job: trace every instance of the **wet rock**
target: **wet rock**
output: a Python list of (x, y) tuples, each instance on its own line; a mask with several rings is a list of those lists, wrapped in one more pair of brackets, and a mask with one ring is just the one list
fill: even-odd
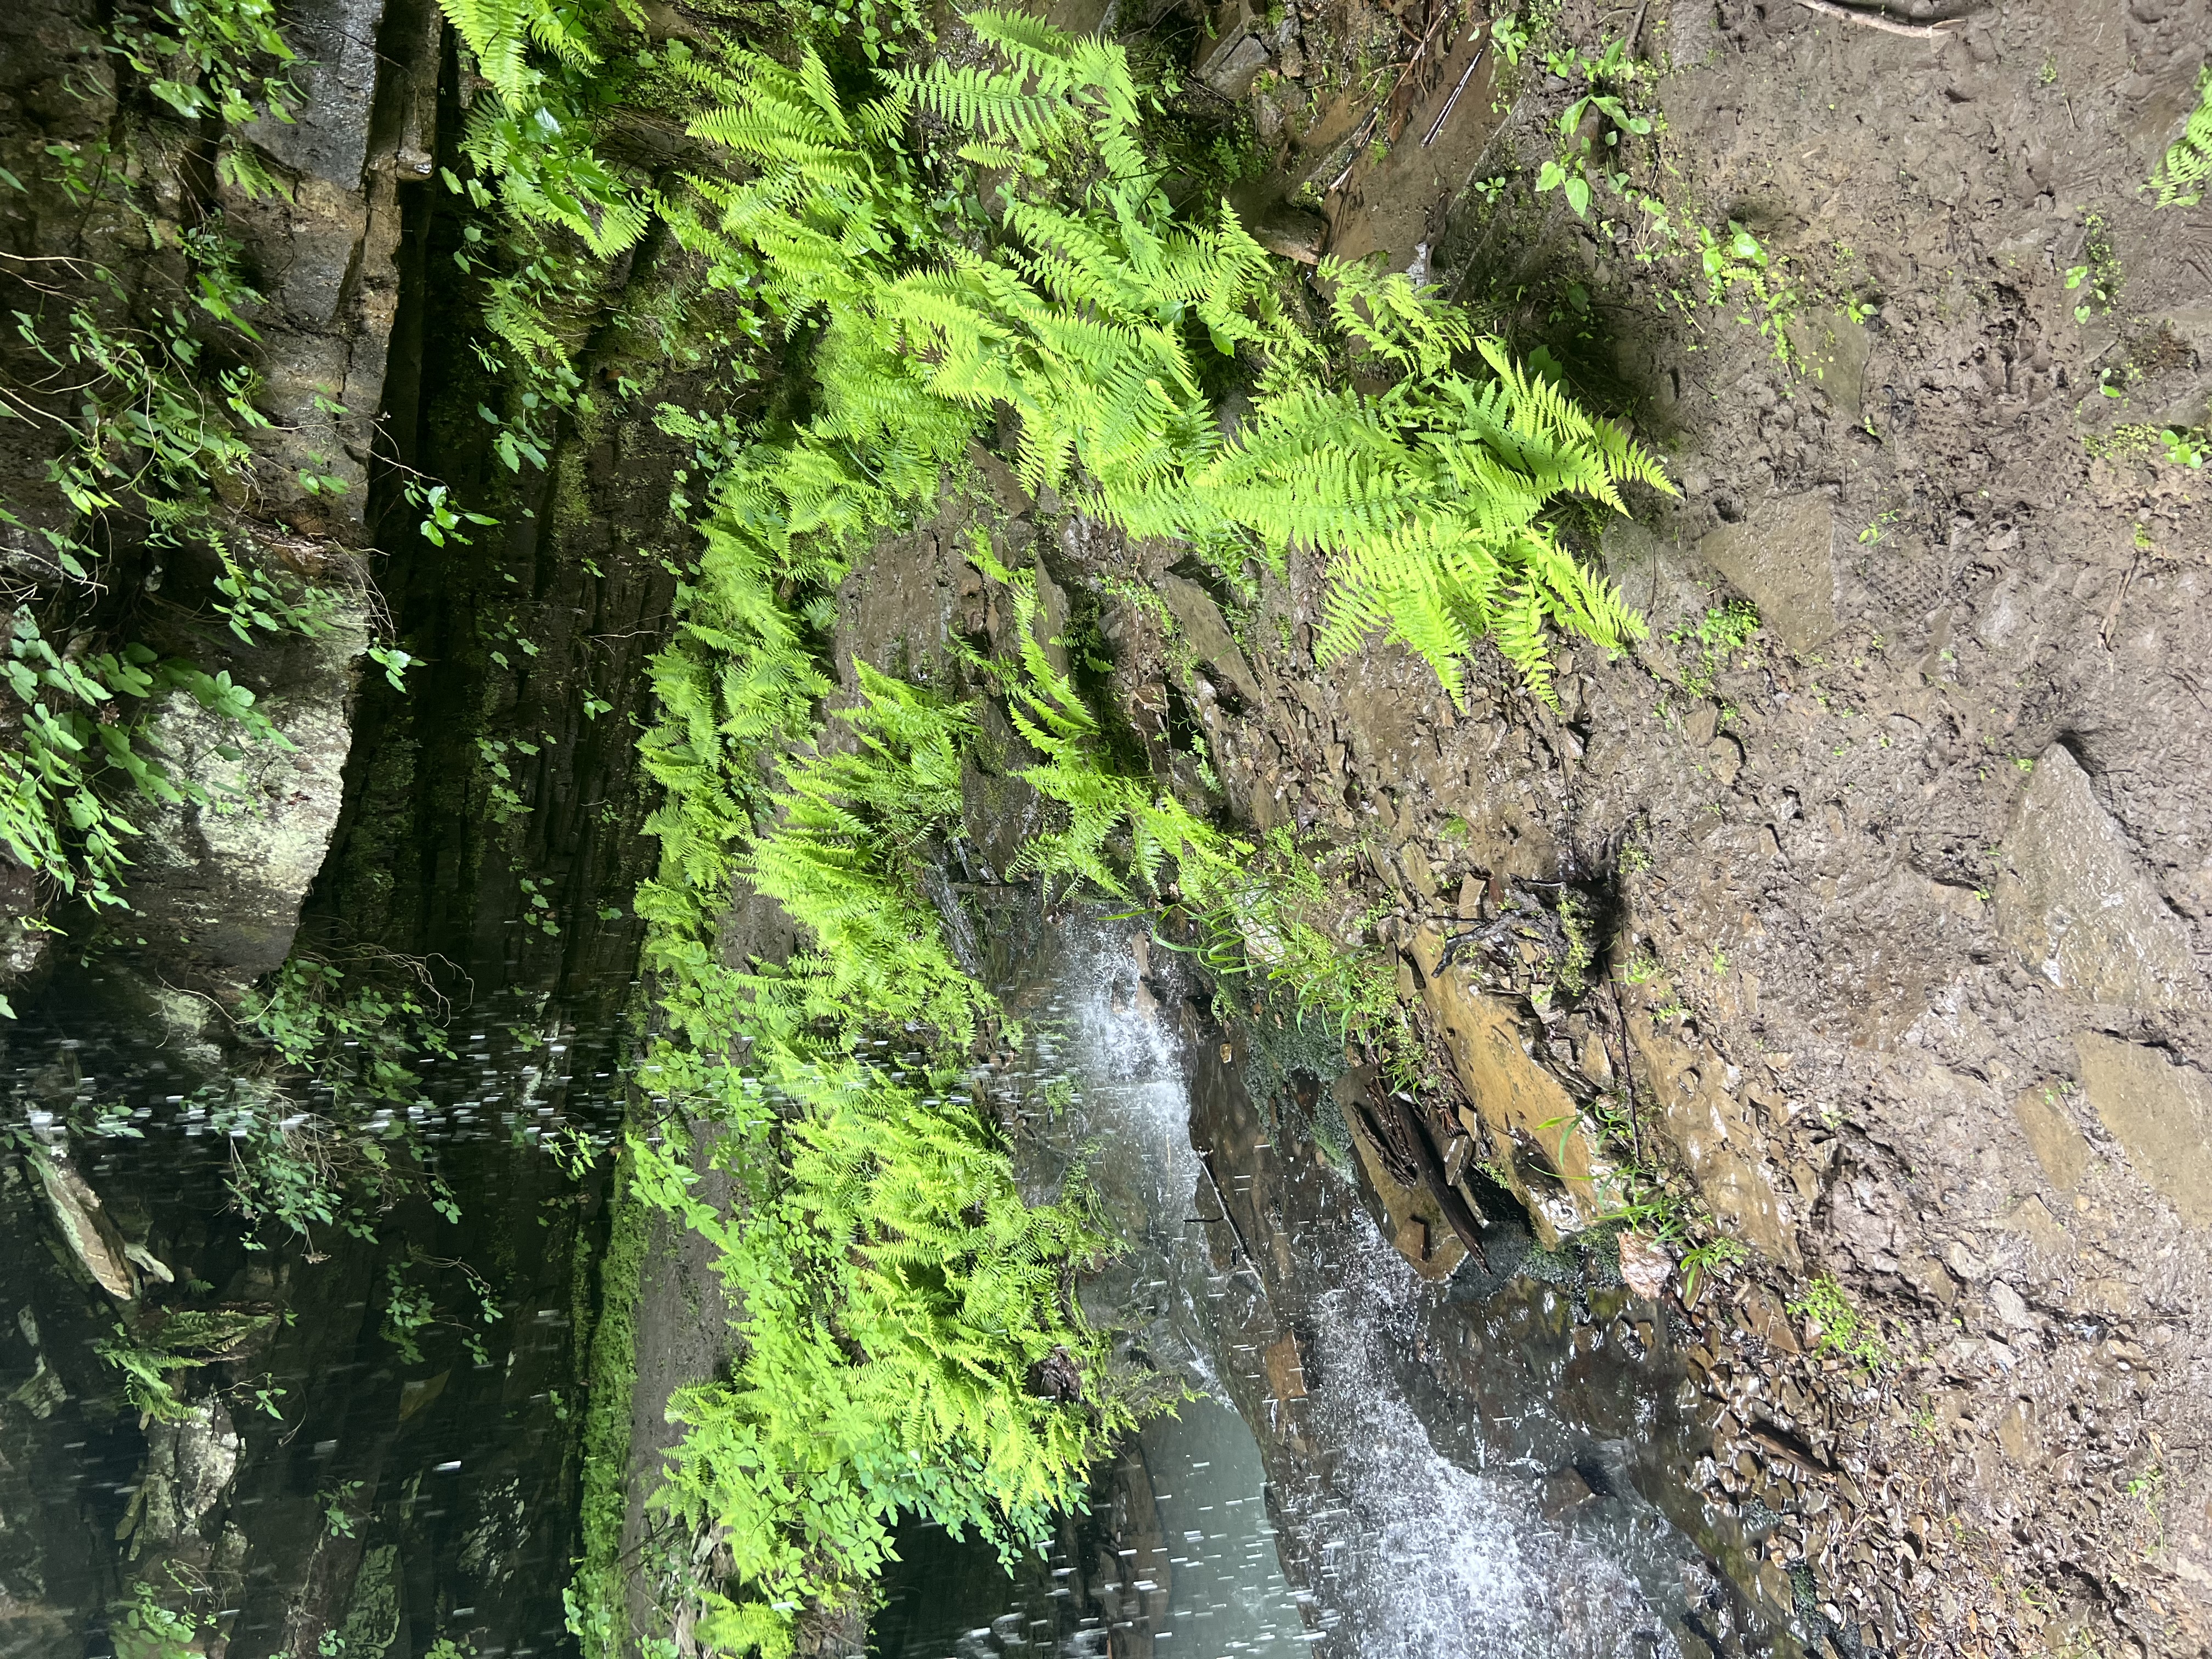
[(132, 1301), (137, 1293), (137, 1281), (128, 1258), (126, 1244), (94, 1192), (64, 1152), (35, 1147), (29, 1155), (48, 1201), (50, 1212), (66, 1247), (100, 1289), (122, 1302)]
[(1272, 1397), (1279, 1401), (1305, 1399), (1307, 1392), (1303, 1365), (1295, 1334), (1286, 1333), (1267, 1348), (1263, 1356), (1264, 1370)]
[(1199, 77), (1215, 91), (1232, 100), (1243, 98), (1261, 70), (1271, 61), (1266, 46), (1255, 36), (1247, 33), (1237, 39), (1223, 40), (1199, 70)]
[(1438, 895), (1438, 885), (1427, 857), (1419, 845), (1409, 842), (1400, 853), (1399, 862), (1408, 885), (1415, 895), (1425, 900), (1433, 902)]
[(1599, 1497), (1581, 1471), (1571, 1466), (1547, 1476), (1540, 1491), (1539, 1507), (1547, 1520), (1558, 1522)]
[(147, 940), (144, 959), (155, 980), (207, 990), (228, 1002), (252, 981), (278, 968), (288, 955), (310, 884), (321, 869), (341, 808), (358, 662), (368, 641), (366, 611), (357, 606), (340, 612), (321, 634), (263, 646), (252, 665), (262, 691), (258, 702), (289, 746), (240, 743), (239, 729), (181, 690), (172, 692), (153, 715), (150, 738), (179, 774), (198, 781), (214, 797), (206, 805), (173, 804), (145, 815), (131, 891), (134, 933)]
[(1056, 1346), (1048, 1356), (1031, 1369), (1029, 1383), (1031, 1395), (1064, 1403), (1082, 1399), (1084, 1390), (1081, 1372), (1065, 1346)]
[(2065, 748), (2054, 744), (2039, 758), (2004, 845), (2007, 865), (1993, 888), (1998, 932), (2049, 982), (2087, 1001), (2153, 1008), (2179, 1002), (2198, 985), (2185, 925), (2167, 906), (2117, 823), (2095, 799), (2088, 777)]
[(1991, 1281), (1989, 1291), (1990, 1303), (2002, 1323), (2012, 1329), (2021, 1331), (2033, 1330), (2040, 1322), (2020, 1293), (2002, 1279)]
[(118, 1534), (130, 1539), (130, 1558), (135, 1560), (148, 1551), (177, 1552), (204, 1558), (212, 1540), (201, 1537), (204, 1522), (226, 1495), (237, 1468), (242, 1443), (222, 1401), (209, 1399), (194, 1405), (182, 1421), (154, 1421), (147, 1429), (148, 1450), (137, 1487)]
[(1557, 1078), (1531, 1056), (1516, 1005), (1476, 989), (1465, 967), (1440, 968), (1444, 939), (1439, 929), (1424, 927), (1415, 936), (1413, 955), (1422, 971), (1423, 1006), (1443, 1038), (1462, 1089), (1474, 1107), (1462, 1115), (1468, 1131), (1489, 1147), (1494, 1166), (1504, 1173), (1547, 1249), (1592, 1224), (1602, 1210), (1594, 1176), (1592, 1152), (1574, 1101)]
[(2061, 1106), (2054, 1091), (2042, 1087), (2022, 1091), (2014, 1097), (2013, 1110), (2038, 1162), (2059, 1193), (2071, 1193), (2092, 1162), (2088, 1145)]
[(1255, 705), (1262, 700), (1262, 692), (1213, 599), (1200, 585), (1170, 574), (1161, 579), (1160, 596), (1182, 630), (1200, 663), (1249, 703)]
[(962, 576), (973, 579), (973, 571), (946, 550), (958, 545), (956, 531), (941, 516), (936, 526), (881, 542), (842, 586), (833, 655), (848, 696), (857, 696), (857, 679), (851, 665), (855, 657), (884, 672), (911, 680), (933, 681), (942, 674), (955, 609), (963, 592)]
[(1802, 1352), (1801, 1344), (1783, 1306), (1765, 1286), (1753, 1285), (1745, 1293), (1741, 1307), (1747, 1329), (1773, 1349), (1784, 1353), (1795, 1354)]
[(1248, 228), (1255, 240), (1268, 252), (1307, 265), (1317, 264), (1328, 242), (1328, 224), (1325, 219), (1279, 204), (1257, 216)]
[(1632, 1043), (1651, 1085), (1667, 1136), (1681, 1154), (1717, 1224), (1731, 1237), (1794, 1264), (1796, 1249), (1787, 1233), (1772, 1183), (1759, 1155), (1763, 1142), (1748, 1105), (1722, 1085), (1724, 1066), (1703, 1043), (1694, 1046), (1653, 1018), (1654, 1010), (1671, 1005), (1674, 994), (1662, 977), (1633, 988), (1629, 1030)]
[(2122, 1144), (2138, 1175), (2172, 1204), (2185, 1223), (2197, 1227), (2212, 1226), (2212, 1080), (2192, 1067), (2169, 1063), (2161, 1051), (2086, 1031), (2075, 1036), (2088, 1100), (2106, 1129)]
[(1467, 921), (1479, 920), (1481, 909), (1481, 886), (1472, 874), (1462, 876), (1456, 895), (1455, 911), (1459, 919)]
[(2072, 1255), (2074, 1242), (2042, 1200), (2032, 1194), (1997, 1218), (1999, 1228), (2026, 1237), (2045, 1256), (2056, 1259)]
[(1376, 1144), (1366, 1114), (1340, 1091), (1352, 1133), (1352, 1149), (1365, 1186), (1383, 1213), (1379, 1219), (1383, 1234), (1426, 1280), (1441, 1280), (1449, 1277), (1466, 1258), (1468, 1251), (1444, 1218), (1437, 1200), (1423, 1187), (1401, 1182), (1392, 1172), (1387, 1151)]
[(1697, 545), (1699, 555), (1757, 606), (1762, 623), (1801, 657), (1813, 653), (1835, 632), (1838, 623), (1832, 546), (1835, 532), (1830, 503), (1824, 495), (1812, 493), (1776, 499), (1760, 505), (1741, 523), (1724, 526), (1704, 537)]
[(368, 1654), (380, 1659), (390, 1654), (399, 1633), (402, 1604), (398, 1552), (394, 1545), (380, 1544), (364, 1551), (332, 1650), (341, 1654)]
[(1623, 1280), (1638, 1297), (1656, 1300), (1665, 1288), (1674, 1266), (1672, 1254), (1658, 1240), (1632, 1231), (1619, 1235), (1620, 1268)]
[(1070, 672), (1071, 658), (1064, 638), (1072, 611), (1066, 591), (1054, 580), (1040, 557), (1034, 564), (1037, 608), (1035, 627), (1047, 659), (1056, 672), (1064, 676)]
[(311, 0), (290, 17), (289, 35), (302, 56), (292, 76), (302, 95), (294, 118), (288, 121), (263, 120), (252, 126), (252, 143), (292, 169), (345, 189), (359, 188), (367, 160), (370, 112), (377, 80), (376, 40), (384, 0)]
[(1847, 422), (1858, 420), (1862, 410), (1865, 375), (1871, 351), (1872, 339), (1864, 323), (1853, 320), (1846, 312), (1837, 310), (1808, 313), (1790, 325), (1789, 336), (1837, 412)]

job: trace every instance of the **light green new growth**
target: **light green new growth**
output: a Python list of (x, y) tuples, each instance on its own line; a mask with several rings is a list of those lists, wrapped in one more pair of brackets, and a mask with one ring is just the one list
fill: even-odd
[[(736, 1567), (731, 1582), (702, 1588), (701, 1638), (732, 1653), (789, 1654), (793, 1614), (805, 1601), (836, 1607), (880, 1568), (902, 1509), (1021, 1549), (1078, 1497), (1091, 1460), (1133, 1418), (1099, 1339), (1061, 1298), (1062, 1272), (1109, 1249), (1077, 1186), (1054, 1205), (1024, 1203), (1005, 1153), (964, 1091), (960, 1049), (989, 1000), (951, 958), (915, 887), (915, 851), (959, 804), (957, 744), (969, 728), (967, 714), (870, 672), (865, 704), (846, 713), (860, 747), (794, 759), (773, 799), (783, 821), (738, 851), (735, 862), (807, 927), (814, 945), (784, 969), (708, 964), (656, 929), (671, 1022), (693, 1041), (656, 1043), (647, 1062), (671, 1103), (715, 1126), (714, 1162), (732, 1170), (739, 1213), (727, 1218), (690, 1195), (695, 1174), (670, 1145), (633, 1136), (635, 1190), (714, 1242), (744, 1345), (732, 1381), (684, 1389), (671, 1407), (687, 1431), (657, 1506), (725, 1540)], [(1079, 1399), (1040, 1395), (1031, 1374), (1055, 1358), (1079, 1380)], [(896, 1062), (864, 1058), (878, 1032), (908, 1051)]]
[(1832, 1352), (1856, 1360), (1869, 1372), (1877, 1372), (1888, 1364), (1889, 1352), (1878, 1331), (1850, 1302), (1833, 1278), (1823, 1275), (1808, 1283), (1802, 1297), (1789, 1304), (1789, 1313), (1818, 1328), (1818, 1346), (1822, 1352)]
[(2194, 206), (2203, 199), (2206, 181), (2212, 179), (2212, 64), (2199, 71), (2199, 102), (2190, 116), (2184, 132), (2166, 151), (2144, 188), (2155, 190), (2157, 207)]
[[(513, 258), (487, 278), (493, 328), (557, 407), (584, 403), (553, 303), (567, 238), (597, 257), (636, 244), (650, 211), (752, 334), (802, 355), (811, 382), (740, 440), (724, 418), (663, 406), (659, 420), (712, 468), (674, 640), (653, 664), (663, 717), (641, 744), (644, 768), (667, 793), (651, 821), (663, 860), (637, 897), (665, 1028), (646, 1057), (663, 1127), (630, 1138), (635, 1192), (710, 1237), (742, 1317), (733, 1376), (678, 1397), (686, 1437), (659, 1505), (726, 1544), (735, 1571), (685, 1590), (706, 1610), (695, 1635), (729, 1653), (788, 1654), (800, 1607), (842, 1603), (880, 1565), (901, 1509), (1019, 1547), (1080, 1493), (1086, 1468), (1133, 1409), (1063, 1289), (1073, 1267), (1106, 1248), (1077, 1188), (1050, 1206), (1023, 1204), (1004, 1151), (959, 1080), (963, 1046), (996, 1015), (951, 956), (921, 880), (923, 846), (953, 817), (968, 713), (865, 670), (848, 743), (808, 737), (830, 683), (817, 656), (850, 556), (870, 538), (936, 501), (990, 422), (1010, 414), (1023, 482), (1137, 535), (1171, 535), (1230, 556), (1310, 550), (1330, 576), (1327, 656), (1388, 629), (1423, 653), (1456, 695), (1469, 647), (1489, 634), (1543, 693), (1547, 623), (1616, 646), (1642, 624), (1559, 545), (1540, 516), (1564, 493), (1618, 507), (1624, 480), (1665, 483), (1654, 461), (1402, 277), (1331, 264), (1332, 327), (1361, 365), (1401, 377), (1382, 396), (1329, 387), (1330, 358), (1285, 310), (1278, 269), (1229, 210), (1178, 219), (1139, 128), (1143, 97), (1121, 46), (1000, 11), (963, 20), (990, 61), (836, 73), (805, 44), (787, 64), (734, 45), (665, 43), (640, 56), (665, 107), (690, 108), (690, 172), (634, 185), (592, 155), (591, 53), (617, 67), (606, 40), (569, 33), (612, 13), (541, 12), (542, 0), (443, 0), (488, 82), (465, 141), (476, 176), (448, 185), (507, 213)], [(1080, 699), (1046, 664), (1024, 619), (1016, 724), (1045, 757), (1029, 780), (1066, 812), (1022, 868), (1219, 920), (1266, 887), (1243, 867), (1249, 854), (1146, 780), (1118, 775)], [(714, 928), (741, 882), (780, 904), (803, 934), (790, 962), (729, 962)], [(1335, 998), (1344, 950), (1286, 910), (1267, 973)], [(595, 1535), (571, 1620), (595, 1656), (620, 1640), (613, 1544)], [(1231, 359), (1259, 397), (1238, 438), (1224, 440), (1204, 371)], [(738, 1194), (726, 1218), (695, 1198), (700, 1124)]]
[(1054, 670), (1036, 632), (1036, 580), (1032, 572), (1012, 573), (994, 558), (978, 533), (973, 562), (1008, 590), (1015, 612), (1018, 671), (1000, 671), (1012, 724), (1043, 759), (1018, 775), (1063, 811), (1060, 826), (1036, 833), (1023, 845), (1013, 872), (1138, 903), (1172, 902), (1198, 928), (1198, 953), (1218, 980), (1253, 977), (1288, 989), (1298, 1015), (1321, 1014), (1340, 1040), (1362, 1042), (1383, 1057), (1401, 1081), (1410, 1082), (1419, 1059), (1390, 971), (1376, 954), (1333, 938), (1316, 920), (1331, 908), (1319, 872), (1287, 828), (1278, 827), (1258, 848), (1192, 813), (1155, 779), (1121, 773), (1111, 763), (1099, 724), (1068, 678)]
[(857, 754), (825, 753), (786, 768), (786, 787), (770, 798), (782, 821), (736, 863), (761, 894), (776, 900), (814, 942), (759, 993), (781, 1002), (778, 1022), (788, 1027), (865, 1007), (884, 1023), (927, 1024), (947, 1044), (963, 1048), (973, 1037), (983, 994), (949, 954), (938, 916), (915, 886), (913, 866), (921, 844), (961, 809), (961, 747), (975, 731), (970, 710), (950, 706), (855, 662), (867, 706), (839, 712), (865, 747)]
[[(1213, 227), (1178, 223), (1143, 160), (1135, 120), (1137, 91), (1120, 46), (984, 10), (966, 20), (1009, 69), (930, 67), (893, 77), (882, 97), (848, 110), (811, 48), (795, 70), (747, 57), (727, 80), (728, 104), (692, 122), (693, 135), (727, 145), (758, 170), (743, 184), (694, 179), (714, 214), (671, 206), (671, 228), (735, 284), (762, 279), (780, 316), (826, 319), (815, 370), (840, 427), (882, 441), (907, 434), (896, 456), (935, 459), (1001, 405), (1019, 417), (1018, 470), (1032, 492), (1051, 487), (1133, 534), (1243, 544), (1275, 558), (1302, 544), (1326, 561), (1333, 588), (1320, 653), (1334, 660), (1381, 629), (1419, 650), (1455, 696), (1464, 690), (1461, 661), (1479, 636), (1492, 635), (1540, 695), (1548, 695), (1547, 623), (1615, 647), (1643, 629), (1608, 583), (1580, 568), (1540, 519), (1555, 497), (1576, 494), (1619, 510), (1621, 482), (1669, 488), (1656, 462), (1614, 425), (1584, 415), (1555, 385), (1520, 370), (1493, 340), (1474, 341), (1462, 316), (1396, 276), (1330, 262), (1334, 321), (1366, 355), (1405, 374), (1380, 397), (1312, 383), (1319, 351), (1285, 317), (1269, 262), (1224, 204)], [(1082, 136), (1097, 173), (1080, 210), (1002, 187), (999, 244), (980, 252), (916, 234), (910, 164), (891, 140), (912, 105), (969, 132), (964, 155), (1042, 155)], [(1256, 410), (1234, 440), (1223, 440), (1190, 352), (1199, 332), (1217, 353), (1249, 355), (1261, 370)], [(1474, 345), (1489, 373), (1473, 376), (1450, 368), (1454, 350)]]

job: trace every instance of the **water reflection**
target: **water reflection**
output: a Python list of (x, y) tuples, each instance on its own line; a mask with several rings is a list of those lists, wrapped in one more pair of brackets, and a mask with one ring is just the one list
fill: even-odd
[[(118, 1028), (64, 991), (0, 1033), (4, 1133), (21, 1155), (0, 1176), (0, 1656), (38, 1659), (125, 1651), (227, 1651), (232, 1659), (334, 1651), (422, 1655), (442, 1638), (486, 1656), (573, 1653), (560, 1594), (577, 1548), (572, 1468), (602, 1193), (597, 1178), (580, 1185), (536, 1146), (557, 1127), (605, 1134), (619, 1118), (618, 1030), (579, 1032), (549, 1018), (543, 998), (488, 994), (450, 1028), (450, 1054), (420, 1056), (401, 1140), (380, 1137), (392, 1113), (335, 1151), (311, 1138), (312, 1114), (337, 1110), (327, 1092), (262, 1070), (239, 1076), (213, 1043), (163, 1037), (151, 1021)], [(288, 1180), (363, 1145), (443, 1182), (395, 1182), (364, 1212), (337, 1206), (302, 1232), (239, 1213), (236, 1149), (264, 1122), (299, 1154)], [(172, 1648), (118, 1628), (143, 1588), (190, 1622)], [(126, 1354), (169, 1385), (127, 1393)], [(68, 1228), (56, 1186), (82, 1195), (80, 1233)]]

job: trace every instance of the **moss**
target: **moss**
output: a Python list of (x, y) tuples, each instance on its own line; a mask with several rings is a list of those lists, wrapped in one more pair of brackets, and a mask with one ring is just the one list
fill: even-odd
[(398, 1547), (391, 1545), (380, 1545), (366, 1552), (340, 1631), (336, 1650), (353, 1659), (381, 1659), (392, 1651), (398, 1637), (400, 1618)]
[(570, 1627), (581, 1641), (586, 1659), (611, 1659), (621, 1651), (617, 1611), (623, 1604), (622, 1536), (626, 1512), (632, 1400), (636, 1374), (635, 1310), (650, 1218), (633, 1187), (631, 1155), (625, 1150), (617, 1162), (611, 1194), (608, 1243), (599, 1269), (599, 1310), (588, 1341), (580, 1512), (583, 1559), (568, 1593)]
[[(567, 443), (556, 452), (550, 494), (551, 519), (556, 533), (569, 535), (588, 527), (595, 519), (594, 504), (585, 478), (584, 459), (592, 438), (580, 432), (575, 441)], [(594, 429), (604, 426), (604, 420), (594, 412), (590, 422)]]

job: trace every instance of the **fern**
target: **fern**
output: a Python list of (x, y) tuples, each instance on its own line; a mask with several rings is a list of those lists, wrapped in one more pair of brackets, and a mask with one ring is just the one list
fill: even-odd
[[(1062, 1304), (1064, 1265), (1106, 1251), (1079, 1187), (1042, 1206), (1024, 1202), (1004, 1152), (969, 1103), (957, 1060), (989, 1000), (950, 957), (935, 918), (915, 889), (915, 861), (959, 807), (960, 750), (973, 729), (972, 714), (860, 665), (862, 704), (842, 714), (857, 747), (819, 746), (785, 764), (769, 833), (731, 832), (743, 849), (715, 868), (744, 873), (805, 928), (811, 945), (785, 967), (724, 968), (697, 945), (696, 908), (653, 913), (672, 1040), (656, 1044), (651, 1062), (666, 1097), (719, 1125), (717, 1160), (737, 1176), (744, 1214), (733, 1224), (690, 1197), (690, 1172), (666, 1146), (631, 1140), (639, 1192), (706, 1235), (742, 1317), (743, 1354), (730, 1380), (680, 1390), (670, 1411), (686, 1430), (653, 1506), (725, 1541), (734, 1571), (704, 1594), (701, 1637), (726, 1653), (789, 1654), (797, 1603), (840, 1604), (887, 1560), (897, 1514), (910, 1510), (1014, 1547), (1028, 1545), (1076, 1495), (1091, 1462), (1134, 1415), (1105, 1369), (1104, 1344)], [(1077, 1407), (1033, 1395), (1030, 1370), (1057, 1352), (1073, 1358), (1092, 1382)], [(921, 1045), (901, 1069), (861, 1059), (859, 1046), (881, 1030)]]
[[(737, 47), (672, 59), (700, 159), (637, 203), (812, 372), (806, 394), (750, 429), (665, 407), (659, 420), (713, 468), (674, 638), (653, 664), (661, 711), (641, 757), (667, 795), (652, 819), (662, 862), (636, 899), (665, 1026), (651, 1052), (659, 1100), (714, 1129), (740, 1195), (734, 1220), (696, 1201), (690, 1162), (645, 1134), (632, 1142), (638, 1193), (708, 1236), (743, 1311), (744, 1353), (731, 1379), (684, 1394), (678, 1467), (656, 1503), (727, 1543), (736, 1570), (707, 1596), (700, 1637), (734, 1652), (787, 1653), (795, 1603), (841, 1601), (879, 1565), (902, 1508), (1013, 1545), (1036, 1534), (1130, 1410), (1105, 1370), (1103, 1342), (1060, 1304), (1064, 1269), (1103, 1248), (1079, 1189), (1042, 1206), (1021, 1202), (1003, 1152), (956, 1084), (959, 1054), (998, 1015), (951, 953), (919, 876), (931, 839), (951, 832), (969, 714), (861, 668), (863, 702), (819, 733), (820, 638), (854, 548), (936, 501), (987, 422), (1011, 412), (1022, 478), (1128, 531), (1279, 555), (1296, 544), (1321, 557), (1331, 586), (1321, 647), (1332, 659), (1379, 629), (1407, 640), (1458, 695), (1467, 653), (1487, 635), (1547, 694), (1547, 630), (1561, 627), (1616, 645), (1642, 623), (1561, 546), (1544, 516), (1565, 495), (1617, 510), (1625, 483), (1666, 483), (1651, 459), (1402, 277), (1333, 265), (1332, 323), (1358, 357), (1404, 376), (1380, 395), (1331, 385), (1326, 353), (1286, 313), (1272, 262), (1225, 205), (1194, 223), (1173, 213), (1143, 148), (1138, 85), (1120, 48), (1014, 13), (976, 12), (966, 21), (993, 62), (903, 70), (856, 94), (803, 44), (788, 64)], [(1246, 964), (1370, 1034), (1393, 999), (1256, 857), (1155, 784), (1114, 766), (1095, 717), (1035, 637), (1034, 589), (978, 555), (1013, 597), (1021, 649), (1004, 678), (1014, 726), (1041, 757), (1024, 775), (1058, 810), (1020, 856), (1024, 874), (1258, 928), (1274, 956)], [(1005, 171), (988, 235), (947, 235), (940, 179), (908, 154), (915, 121), (949, 130), (945, 149)], [(491, 127), (482, 143), (515, 215), (613, 246), (631, 227), (575, 197), (581, 228)], [(782, 906), (801, 936), (788, 963), (724, 961), (714, 925), (739, 882)], [(527, 37), (508, 112), (572, 71), (518, 15), (471, 38), (480, 56)], [(1254, 414), (1225, 441), (1207, 387), (1207, 357), (1233, 356), (1260, 389)], [(1027, 1370), (1062, 1349), (1093, 1386), (1080, 1403), (1033, 1399)]]
[[(1018, 420), (1017, 471), (1029, 489), (1070, 492), (1079, 507), (1138, 534), (1315, 550), (1332, 580), (1320, 647), (1326, 663), (1382, 630), (1422, 654), (1454, 697), (1464, 696), (1464, 658), (1479, 638), (1492, 637), (1539, 696), (1549, 696), (1547, 625), (1618, 648), (1643, 627), (1612, 588), (1563, 550), (1543, 517), (1559, 496), (1577, 494), (1618, 512), (1625, 482), (1669, 488), (1656, 463), (1615, 426), (1585, 416), (1553, 383), (1521, 370), (1494, 341), (1475, 341), (1463, 315), (1400, 276), (1332, 262), (1332, 319), (1368, 359), (1407, 375), (1381, 397), (1293, 382), (1316, 350), (1281, 312), (1269, 260), (1224, 205), (1213, 226), (1176, 224), (1140, 160), (1135, 82), (1117, 46), (1074, 38), (1035, 18), (982, 11), (967, 20), (1005, 66), (932, 64), (891, 76), (884, 96), (848, 110), (810, 50), (793, 68), (744, 59), (728, 103), (691, 127), (758, 166), (743, 185), (702, 185), (720, 217), (681, 224), (678, 233), (745, 276), (781, 314), (830, 319), (816, 370), (828, 403), (870, 412), (870, 441), (880, 444), (935, 400), (971, 416), (1008, 409)], [(915, 222), (915, 186), (880, 135), (909, 106), (969, 134), (993, 155), (1061, 154), (1079, 134), (1103, 169), (1082, 210), (1018, 191), (1002, 192), (1000, 243), (928, 259)], [(1264, 367), (1261, 398), (1235, 443), (1224, 446), (1192, 352), (1194, 332), (1217, 352), (1248, 355)], [(1464, 374), (1449, 365), (1472, 344), (1487, 373)]]
[(2167, 149), (2144, 188), (2155, 190), (2157, 207), (2192, 206), (2203, 200), (2206, 181), (2212, 179), (2212, 64), (2201, 70), (2198, 82), (2200, 100), (2189, 118), (2184, 133)]

